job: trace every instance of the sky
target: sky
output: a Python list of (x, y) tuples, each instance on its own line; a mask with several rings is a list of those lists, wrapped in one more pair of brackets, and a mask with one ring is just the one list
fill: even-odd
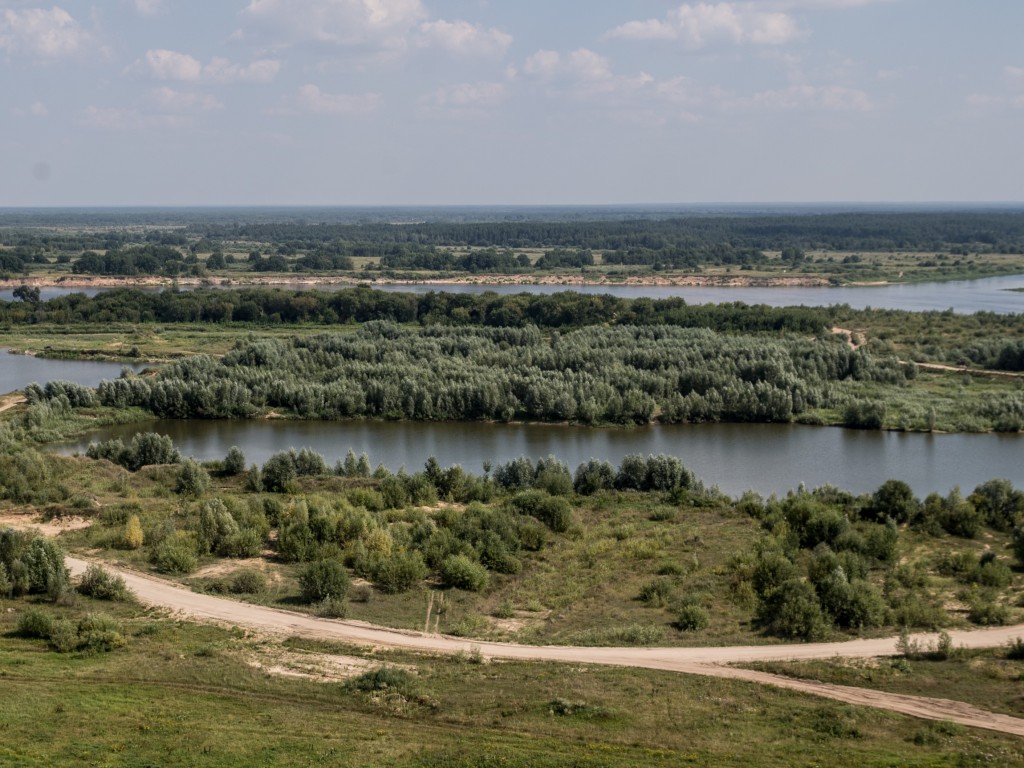
[(1019, 0), (749, 0), (678, 3), (665, 0), (56, 0), (0, 0), (0, 206), (213, 205), (414, 205), (1024, 201), (1024, 3)]

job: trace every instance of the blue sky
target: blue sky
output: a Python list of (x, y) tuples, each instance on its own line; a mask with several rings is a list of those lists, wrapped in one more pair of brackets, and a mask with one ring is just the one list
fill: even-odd
[(0, 0), (0, 206), (81, 205), (204, 205), (557, 204), (735, 202), (1024, 201), (1024, 3), (1012, 0), (747, 0), (732, 2), (523, 0), (64, 0)]

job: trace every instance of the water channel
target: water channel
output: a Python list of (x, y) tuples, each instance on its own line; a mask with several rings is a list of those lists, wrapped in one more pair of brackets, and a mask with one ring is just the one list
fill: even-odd
[(369, 454), (372, 463), (415, 471), (432, 455), (444, 466), (458, 464), (479, 474), (484, 460), (500, 463), (524, 455), (536, 458), (554, 454), (573, 468), (592, 457), (618, 463), (627, 453), (676, 455), (703, 481), (735, 496), (750, 488), (764, 494), (782, 493), (803, 483), (811, 488), (828, 483), (856, 492), (872, 491), (892, 476), (906, 481), (921, 495), (959, 485), (967, 492), (992, 477), (1006, 477), (1019, 487), (1024, 486), (1024, 435), (939, 435), (864, 431), (793, 425), (710, 424), (632, 428), (595, 428), (563, 425), (362, 421), (162, 421), (104, 428), (85, 438), (57, 447), (61, 453), (83, 452), (90, 442), (117, 437), (127, 441), (135, 432), (150, 430), (169, 435), (184, 454), (201, 459), (222, 459), (233, 444), (242, 447), (249, 462), (263, 463), (273, 453), (290, 448), (310, 447), (333, 463), (351, 449)]
[[(1003, 314), (1024, 312), (1024, 293), (1012, 289), (1024, 289), (1024, 274), (962, 281), (901, 284), (882, 286), (840, 287), (722, 287), (700, 286), (544, 285), (435, 284), (373, 284), (374, 289), (392, 292), (425, 293), (429, 291), (478, 294), (490, 291), (500, 294), (530, 293), (549, 294), (566, 291), (588, 294), (608, 294), (623, 298), (682, 298), (690, 305), (740, 301), (749, 304), (766, 304), (772, 306), (820, 306), (847, 304), (856, 309), (869, 307), (918, 311), (951, 309), (960, 313), (985, 311)], [(41, 289), (41, 298), (47, 299), (78, 293), (93, 296), (110, 288), (83, 288), (49, 287)], [(335, 291), (353, 286), (348, 285), (323, 285), (316, 290)], [(13, 301), (13, 289), (0, 290), (0, 300)], [(294, 289), (291, 285), (271, 286)], [(146, 286), (147, 291), (160, 290)]]

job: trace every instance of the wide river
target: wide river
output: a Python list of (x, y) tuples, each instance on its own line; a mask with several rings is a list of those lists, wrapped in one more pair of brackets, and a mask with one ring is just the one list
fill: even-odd
[(709, 424), (631, 428), (595, 428), (563, 425), (357, 421), (313, 422), (274, 420), (244, 421), (163, 421), (101, 429), (86, 438), (57, 447), (61, 453), (84, 452), (89, 442), (117, 437), (127, 441), (137, 431), (153, 430), (170, 436), (183, 453), (200, 459), (222, 459), (233, 444), (242, 448), (248, 461), (262, 463), (273, 453), (290, 448), (310, 447), (333, 464), (351, 448), (392, 469), (418, 470), (431, 455), (445, 466), (456, 464), (480, 473), (484, 459), (498, 464), (520, 456), (557, 456), (572, 468), (593, 457), (617, 463), (628, 453), (677, 455), (703, 481), (735, 496), (750, 488), (764, 494), (783, 493), (804, 483), (810, 488), (828, 483), (857, 492), (872, 491), (888, 478), (904, 479), (921, 495), (959, 485), (967, 492), (992, 477), (1005, 477), (1024, 487), (1024, 435), (940, 435), (876, 432), (792, 425)]
[[(477, 294), (489, 291), (501, 294), (529, 293), (546, 294), (568, 291), (589, 294), (608, 294), (623, 298), (661, 298), (680, 297), (692, 305), (739, 301), (749, 304), (766, 304), (772, 306), (820, 306), (847, 304), (858, 309), (868, 307), (919, 311), (952, 309), (960, 313), (987, 311), (1002, 314), (1024, 312), (1024, 294), (1011, 289), (1024, 289), (1024, 276), (1018, 275), (963, 281), (852, 287), (736, 287), (526, 285), (448, 284), (373, 285), (378, 290), (419, 293), (434, 291)], [(41, 289), (42, 298), (47, 299), (74, 293), (96, 294), (106, 289), (84, 289), (53, 287)], [(331, 291), (351, 287), (346, 285), (324, 285), (317, 289)], [(13, 301), (12, 289), (0, 290), (0, 299)]]

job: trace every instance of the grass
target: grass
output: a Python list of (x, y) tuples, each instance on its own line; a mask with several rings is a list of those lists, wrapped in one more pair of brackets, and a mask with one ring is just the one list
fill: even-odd
[[(128, 605), (116, 608), (130, 633), (128, 645), (108, 654), (56, 654), (39, 641), (13, 637), (10, 632), (23, 603), (5, 603), (16, 612), (0, 614), (0, 680), (7, 695), (0, 697), (0, 763), (33, 766), (96, 764), (114, 766), (302, 766), (324, 764), (343, 766), (608, 766), (749, 765), (914, 766), (1016, 764), (1024, 760), (1021, 741), (991, 733), (914, 721), (898, 715), (852, 707), (742, 682), (679, 676), (655, 671), (515, 663), (478, 664), (467, 658), (440, 658), (370, 651), (310, 641), (286, 642), (289, 653), (358, 655), (405, 673), (381, 677), (402, 682), (393, 688), (270, 676), (244, 663), (247, 655), (275, 656), (277, 644), (239, 632), (167, 619)], [(85, 599), (65, 613), (89, 609)]]
[(985, 709), (1024, 718), (1024, 698), (1021, 686), (1024, 679), (1024, 662), (1008, 658), (1007, 649), (966, 650), (957, 648), (949, 659), (927, 659), (836, 660), (805, 662), (767, 662), (748, 665), (753, 668), (786, 676), (897, 693), (964, 701)]

